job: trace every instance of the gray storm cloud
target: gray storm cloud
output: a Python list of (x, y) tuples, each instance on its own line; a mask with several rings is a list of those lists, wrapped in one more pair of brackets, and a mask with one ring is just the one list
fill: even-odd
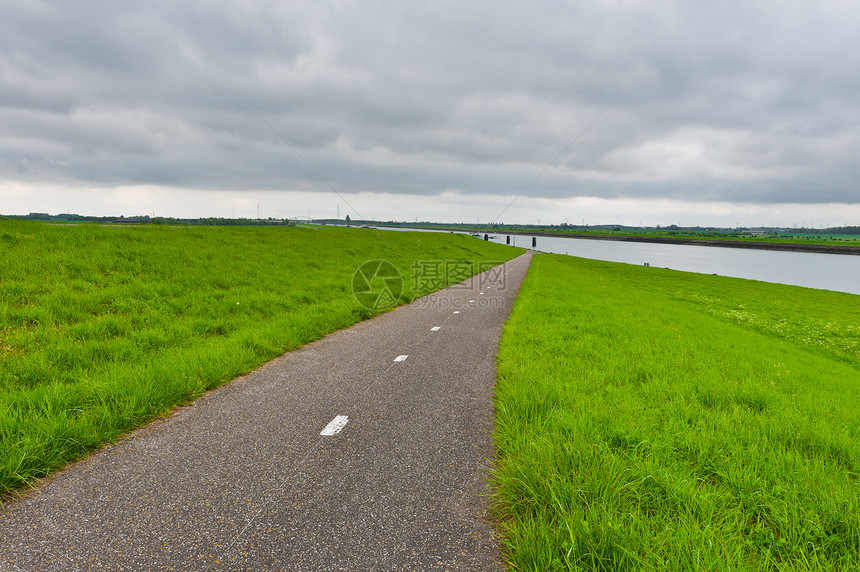
[(526, 193), (532, 197), (624, 197), (767, 203), (812, 202), (859, 203), (860, 164), (855, 157), (860, 139), (860, 40), (854, 30), (860, 8), (841, 2), (490, 3), (252, 2), (226, 6), (201, 2), (3, 2), (0, 30), (0, 179), (88, 185), (172, 185), (190, 188), (242, 190), (314, 190), (321, 182), (279, 137), (283, 137), (341, 193), (368, 191), (423, 195), (445, 192), (516, 195), (601, 111), (600, 120)]

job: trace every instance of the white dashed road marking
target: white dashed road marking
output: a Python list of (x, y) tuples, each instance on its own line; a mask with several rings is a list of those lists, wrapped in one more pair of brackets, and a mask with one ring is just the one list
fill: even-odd
[(436, 331), (440, 330), (440, 327), (439, 326), (435, 326), (431, 328), (431, 331)]
[(348, 422), (348, 416), (344, 415), (338, 415), (331, 421), (330, 421), (320, 433), (321, 436), (331, 436), (339, 433)]
[(457, 314), (461, 313), (459, 312), (461, 311), (455, 311), (452, 313)]
[(393, 360), (396, 362), (400, 362), (405, 361), (408, 357), (408, 355), (399, 355)]

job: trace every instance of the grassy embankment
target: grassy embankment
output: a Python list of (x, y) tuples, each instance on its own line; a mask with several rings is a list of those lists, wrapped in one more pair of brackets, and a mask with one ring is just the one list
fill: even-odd
[(497, 395), (497, 513), (504, 528), (511, 563), (516, 570), (860, 570), (860, 296), (605, 262), (537, 254), (501, 341)]
[(573, 237), (594, 238), (625, 239), (696, 240), (731, 241), (768, 244), (779, 243), (794, 245), (857, 246), (860, 241), (860, 234), (853, 233), (858, 227), (843, 227), (839, 229), (800, 229), (775, 231), (771, 234), (760, 235), (747, 233), (734, 229), (681, 228), (672, 226), (661, 228), (642, 228), (620, 227), (616, 228), (575, 226), (539, 225), (457, 224), (443, 224), (421, 223), (414, 225), (407, 223), (398, 223), (393, 226), (414, 226), (420, 228), (443, 230), (453, 230), (495, 234), (516, 233), (528, 235), (533, 233)]
[[(364, 261), (379, 258), (392, 262), (404, 276), (405, 301), (427, 292), (416, 292), (410, 268), (415, 260), (503, 261), (520, 251), (461, 235), (393, 232), (337, 228), (286, 228), (50, 226), (42, 223), (0, 220), (0, 495), (21, 486), (133, 428), (275, 356), (373, 315), (355, 301), (351, 289), (353, 273)], [(467, 276), (449, 276), (449, 283)]]
[(679, 230), (675, 231), (641, 230), (621, 230), (617, 231), (601, 230), (587, 231), (578, 230), (571, 230), (557, 231), (558, 235), (581, 235), (585, 237), (592, 236), (643, 238), (674, 240), (688, 239), (705, 240), (719, 240), (745, 242), (757, 242), (765, 244), (779, 243), (801, 245), (826, 245), (842, 244), (848, 246), (856, 245), (860, 240), (860, 236), (851, 234), (807, 233), (798, 233), (782, 232), (764, 235), (743, 234), (739, 231)]

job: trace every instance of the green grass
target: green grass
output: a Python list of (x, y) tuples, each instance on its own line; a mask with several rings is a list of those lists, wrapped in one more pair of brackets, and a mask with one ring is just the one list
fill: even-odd
[(505, 330), (500, 347), (496, 438), (499, 456), (495, 477), (495, 510), (504, 532), (510, 564), (517, 570), (860, 570), (860, 296), (559, 256), (537, 254)]
[(810, 233), (791, 233), (783, 232), (765, 235), (744, 234), (739, 231), (721, 230), (717, 231), (709, 230), (637, 230), (627, 229), (618, 231), (602, 229), (589, 230), (585, 229), (566, 230), (550, 228), (534, 230), (544, 230), (561, 235), (577, 235), (599, 237), (640, 237), (658, 239), (678, 240), (685, 239), (733, 241), (768, 244), (778, 243), (804, 245), (829, 245), (860, 246), (860, 236), (850, 234)]
[(480, 262), (506, 260), (522, 251), (460, 235), (437, 233), (412, 233), (336, 228), (138, 227), (54, 226), (36, 222), (0, 220), (0, 495), (38, 478), (125, 432), (283, 352), (374, 315), (352, 297), (352, 277), (357, 267), (369, 259), (385, 259), (394, 264), (405, 278), (403, 301), (410, 301), (434, 285), (411, 280), (414, 259), (452, 261), (460, 274), (443, 276), (449, 282), (461, 280)]

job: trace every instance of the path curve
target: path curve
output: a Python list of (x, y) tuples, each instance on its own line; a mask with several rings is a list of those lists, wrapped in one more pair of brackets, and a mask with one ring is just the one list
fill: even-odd
[(60, 472), (31, 495), (8, 504), (0, 517), (0, 570), (40, 571), (63, 570), (494, 570), (504, 569), (487, 512), (487, 471), (495, 452), (492, 440), (496, 352), (501, 331), (532, 257), (527, 253), (479, 276), (286, 354), (202, 398), (169, 419), (148, 426)]

